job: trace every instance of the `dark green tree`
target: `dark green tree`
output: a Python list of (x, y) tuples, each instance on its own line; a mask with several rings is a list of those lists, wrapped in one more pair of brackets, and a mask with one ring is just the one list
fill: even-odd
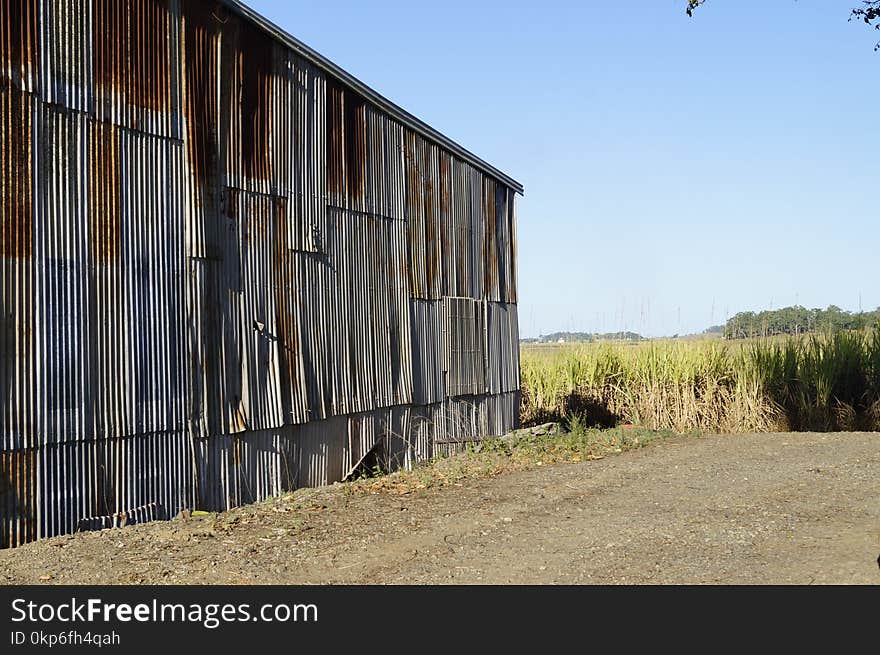
[(786, 307), (778, 310), (764, 311), (758, 313), (750, 312), (741, 312), (730, 318), (724, 327), (723, 334), (727, 339), (740, 339), (760, 336), (795, 335), (818, 331), (835, 332), (860, 329), (873, 326), (880, 322), (880, 309), (872, 312), (849, 312), (831, 304), (827, 309), (807, 309), (801, 306)]

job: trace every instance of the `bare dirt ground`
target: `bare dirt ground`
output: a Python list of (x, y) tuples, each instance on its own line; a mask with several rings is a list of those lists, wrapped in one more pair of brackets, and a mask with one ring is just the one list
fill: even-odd
[(404, 495), (351, 493), (344, 485), (306, 491), (225, 513), (56, 538), (0, 552), (0, 583), (247, 583), (540, 583), (880, 583), (880, 433), (802, 433), (667, 439), (642, 449), (593, 462), (551, 465)]

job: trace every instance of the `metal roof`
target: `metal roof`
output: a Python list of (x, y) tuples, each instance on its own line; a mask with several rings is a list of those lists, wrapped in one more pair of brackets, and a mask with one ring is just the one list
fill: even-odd
[(330, 74), (370, 102), (424, 137), (442, 146), (460, 158), (502, 182), (518, 193), (523, 194), (525, 189), (522, 184), (488, 163), (408, 112), (356, 78), (331, 61), (243, 3), (238, 0), (221, 0), (223, 4), (243, 17), (253, 22), (270, 35), (316, 66)]

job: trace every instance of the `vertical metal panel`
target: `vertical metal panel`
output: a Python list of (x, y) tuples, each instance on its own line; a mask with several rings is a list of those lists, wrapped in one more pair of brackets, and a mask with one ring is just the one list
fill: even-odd
[(490, 178), (482, 177), (482, 221), (485, 227), (484, 238), (484, 273), (485, 299), (492, 301), (501, 301), (501, 287), (499, 267), (498, 226), (496, 204), (497, 200), (496, 183)]
[(155, 506), (152, 515), (157, 518), (169, 518), (185, 507), (192, 507), (194, 502), (192, 483), (192, 456), (187, 439), (181, 433), (155, 433), (117, 439), (100, 439), (47, 445), (37, 450), (36, 513), (38, 537), (47, 537), (76, 531), (84, 519), (125, 514), (149, 505)]
[(472, 156), (429, 133), (303, 51), (271, 37), (228, 2), (210, 4), (165, 0), (0, 0), (0, 545), (10, 546), (44, 536), (173, 516), (183, 507), (224, 509), (297, 487), (341, 481), (374, 452), (388, 467), (405, 467), (515, 425), (518, 399), (514, 191)]
[(518, 300), (518, 266), (516, 228), (517, 228), (515, 203), (516, 195), (513, 190), (507, 188), (507, 208), (508, 214), (506, 218), (508, 225), (508, 242), (505, 249), (507, 260), (507, 271), (506, 280), (507, 284), (504, 295), (506, 303), (516, 304)]
[(4, 450), (27, 448), (36, 444), (39, 417), (36, 407), (39, 396), (37, 380), (40, 370), (36, 339), (36, 310), (34, 244), (35, 216), (35, 112), (36, 102), (32, 96), (14, 89), (0, 89), (0, 108), (4, 117), (0, 123), (0, 251), (0, 264), (3, 276), (0, 282), (0, 434)]
[(40, 48), (39, 59), (42, 63), (40, 70), (40, 86), (47, 102), (83, 112), (91, 112), (93, 105), (93, 63), (92, 58), (94, 38), (93, 27), (92, 0), (41, 0), (40, 5), (40, 26), (44, 36), (39, 41)]
[(287, 184), (292, 196), (288, 205), (288, 245), (291, 249), (318, 253), (325, 252), (326, 246), (327, 183), (325, 106), (326, 100), (326, 83), (324, 77), (312, 66), (292, 53), (288, 53), (288, 107), (282, 107), (288, 122), (288, 145), (291, 155), (288, 161), (290, 180)]
[(79, 354), (88, 351), (90, 343), (88, 291), (89, 266), (88, 173), (80, 164), (87, 159), (89, 122), (82, 114), (61, 111), (56, 107), (40, 104), (37, 117), (39, 134), (36, 220), (42, 228), (35, 231), (36, 296), (35, 323), (39, 350), (43, 355), (38, 379), (41, 389), (39, 415), (41, 419), (38, 430), (42, 443), (86, 439), (93, 431), (93, 418), (90, 414), (89, 358)]
[[(98, 120), (146, 133), (172, 138), (180, 136), (180, 111), (179, 104), (180, 72), (179, 9), (177, 0), (91, 0), (91, 32), (92, 75), (94, 83), (94, 112)], [(66, 46), (66, 54), (76, 46), (76, 38), (70, 38), (66, 44), (53, 39), (54, 34), (48, 34), (43, 37), (49, 45)], [(55, 14), (62, 12), (61, 7), (72, 8), (69, 3), (56, 2), (52, 8)]]
[(0, 487), (0, 548), (11, 547), (36, 539), (38, 535), (37, 528), (37, 516), (38, 506), (36, 489), (37, 471), (36, 450), (32, 448), (0, 451), (0, 480), (4, 483)]
[(466, 237), (466, 242), (463, 246), (463, 250), (469, 247), (472, 266), (469, 272), (471, 279), (471, 294), (465, 294), (476, 299), (483, 299), (488, 297), (488, 288), (486, 284), (487, 267), (486, 256), (486, 226), (483, 214), (484, 210), (483, 187), (483, 173), (468, 164), (462, 163), (462, 174), (464, 178), (464, 183), (460, 192), (465, 203), (466, 215), (470, 230)]
[(423, 408), (402, 406), (390, 408), (382, 426), (382, 458), (381, 463), (383, 470), (390, 471), (412, 468), (416, 463), (425, 461), (431, 457), (433, 440), (429, 431), (428, 419)]
[(442, 315), (442, 303), (438, 301), (426, 301), (414, 299), (410, 303), (410, 316), (412, 332), (411, 342), (412, 346), (413, 381), (412, 402), (421, 405), (435, 404), (445, 398), (445, 382), (443, 372), (443, 360), (440, 335), (443, 322)]
[(428, 288), (425, 201), (425, 183), (427, 175), (426, 169), (425, 142), (412, 131), (405, 131), (406, 191), (406, 220), (409, 230), (408, 239), (410, 294), (413, 298), (432, 299)]
[(485, 303), (468, 298), (444, 297), (443, 302), (443, 321), (442, 336), (443, 366), (446, 373), (446, 393), (449, 397), (486, 394), (485, 327)]
[(32, 93), (37, 92), (38, 82), (38, 73), (40, 65), (40, 4), (39, 0), (1, 0), (0, 9), (0, 78), (3, 86)]
[(492, 395), (512, 392), (520, 388), (519, 339), (517, 309), (516, 305), (511, 304), (488, 302), (487, 307), (487, 346), (485, 350), (487, 355), (487, 371), (488, 393)]
[(334, 417), (324, 421), (314, 422), (298, 427), (296, 436), (297, 486), (319, 486), (343, 479), (343, 459), (348, 440), (348, 420), (344, 417)]
[(122, 129), (105, 123), (89, 124), (89, 278), (87, 283), (89, 339), (88, 348), (90, 387), (96, 434), (105, 438), (181, 428), (184, 415), (184, 332), (185, 319), (182, 247), (183, 241), (181, 159), (181, 146), (164, 138)]

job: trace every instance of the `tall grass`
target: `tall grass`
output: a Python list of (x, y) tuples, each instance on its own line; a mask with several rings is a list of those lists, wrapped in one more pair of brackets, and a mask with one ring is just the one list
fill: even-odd
[(743, 342), (701, 341), (660, 341), (637, 344), (609, 343), (551, 347), (524, 347), (522, 352), (523, 422), (529, 424), (578, 415), (597, 425), (629, 423), (653, 429), (669, 429), (677, 431), (738, 432), (778, 430), (839, 430), (874, 429), (880, 425), (880, 341), (877, 331), (843, 331), (832, 334), (751, 340)]

